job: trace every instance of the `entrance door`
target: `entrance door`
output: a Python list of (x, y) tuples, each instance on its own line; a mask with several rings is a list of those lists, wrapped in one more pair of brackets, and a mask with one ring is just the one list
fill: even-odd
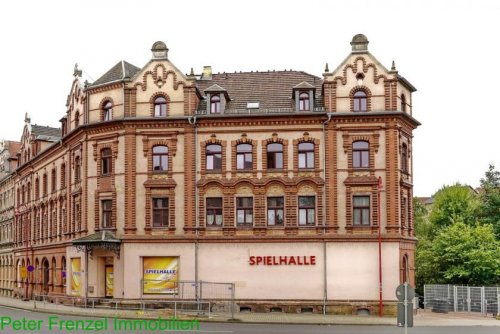
[(105, 297), (108, 298), (112, 298), (113, 296), (113, 265), (106, 265), (105, 268)]

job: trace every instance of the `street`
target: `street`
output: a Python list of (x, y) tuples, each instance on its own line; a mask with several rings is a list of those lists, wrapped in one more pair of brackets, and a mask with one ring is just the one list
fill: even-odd
[[(42, 324), (38, 329), (28, 331), (33, 334), (44, 333), (112, 333), (156, 333), (160, 332), (177, 333), (195, 332), (200, 333), (227, 333), (250, 334), (256, 333), (263, 334), (296, 334), (313, 333), (324, 334), (328, 333), (345, 334), (362, 333), (379, 334), (402, 333), (404, 332), (403, 328), (398, 328), (394, 326), (354, 326), (332, 325), (291, 325), (269, 324), (227, 323), (213, 323), (201, 322), (199, 325), (199, 330), (164, 330), (160, 331), (142, 330), (116, 330), (113, 326), (115, 319), (96, 318), (59, 315), (22, 310), (6, 307), (0, 307), (0, 315), (2, 322), (0, 325), (1, 333), (23, 333), (29, 332), (20, 329), (14, 329), (13, 325), (16, 320), (21, 324), (20, 320), (25, 319), (25, 325), (30, 321), (34, 324)], [(489, 327), (483, 326), (455, 327), (442, 326), (436, 327), (431, 326), (427, 327), (416, 327), (407, 329), (409, 334), (447, 334), (468, 333), (489, 334), (498, 333), (498, 326)], [(50, 328), (49, 318), (63, 321), (67, 324), (73, 323), (79, 320), (82, 323), (93, 323), (104, 320), (108, 322), (109, 326), (106, 330), (99, 330), (99, 327), (90, 327), (85, 330), (69, 330), (68, 328), (61, 330), (56, 327)]]

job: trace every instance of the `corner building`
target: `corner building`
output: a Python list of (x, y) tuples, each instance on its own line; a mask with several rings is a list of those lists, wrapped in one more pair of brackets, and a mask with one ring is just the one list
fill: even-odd
[[(146, 298), (171, 298), (175, 287), (155, 284), (166, 277), (182, 281), (234, 282), (237, 305), (257, 311), (269, 311), (272, 306), (295, 312), (307, 307), (317, 312), (361, 307), (376, 311), (379, 298), (379, 266), (381, 262), (383, 303), (387, 305), (395, 301), (395, 288), (404, 281), (414, 284), (414, 239), (412, 213), (412, 131), (420, 124), (412, 117), (412, 94), (416, 89), (394, 69), (384, 68), (368, 50), (368, 39), (363, 35), (353, 37), (351, 54), (332, 72), (326, 68), (322, 78), (300, 71), (213, 73), (208, 65), (201, 74), (183, 74), (169, 59), (166, 44), (158, 41), (152, 47), (152, 58), (142, 69), (122, 60), (95, 82), (82, 84), (77, 68), (59, 134), (29, 135), (29, 119), (24, 130), (16, 177), (17, 211), (14, 260), (17, 267), (30, 264), (35, 268), (24, 281), (16, 274), (15, 294), (40, 293), (133, 299)], [(379, 262), (379, 230), (382, 257)]]

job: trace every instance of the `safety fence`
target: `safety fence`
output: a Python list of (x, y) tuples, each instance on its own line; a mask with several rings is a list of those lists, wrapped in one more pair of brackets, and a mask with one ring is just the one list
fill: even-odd
[(440, 313), (455, 312), (472, 312), (485, 315), (491, 315), (495, 316), (499, 315), (500, 287), (480, 287), (449, 285), (424, 285), (424, 308)]

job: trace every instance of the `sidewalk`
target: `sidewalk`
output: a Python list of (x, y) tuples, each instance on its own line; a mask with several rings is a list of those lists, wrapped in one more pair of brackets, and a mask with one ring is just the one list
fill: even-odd
[[(392, 317), (361, 316), (339, 315), (304, 314), (276, 313), (244, 313), (235, 313), (235, 322), (256, 323), (299, 324), (363, 325), (383, 325), (396, 326), (396, 318)], [(174, 313), (161, 310), (149, 310), (145, 311), (129, 310), (99, 309), (86, 309), (78, 307), (31, 301), (26, 301), (5, 297), (0, 297), (0, 305), (2, 306), (30, 311), (78, 316), (133, 318), (145, 318), (172, 317)], [(414, 317), (414, 322), (415, 326), (500, 326), (500, 321), (490, 317), (487, 318), (475, 315), (465, 314), (440, 314), (424, 311), (420, 311), (420, 313)], [(231, 315), (226, 313), (216, 313), (209, 316), (202, 316), (197, 318), (201, 321), (218, 322), (226, 322), (230, 320)]]

